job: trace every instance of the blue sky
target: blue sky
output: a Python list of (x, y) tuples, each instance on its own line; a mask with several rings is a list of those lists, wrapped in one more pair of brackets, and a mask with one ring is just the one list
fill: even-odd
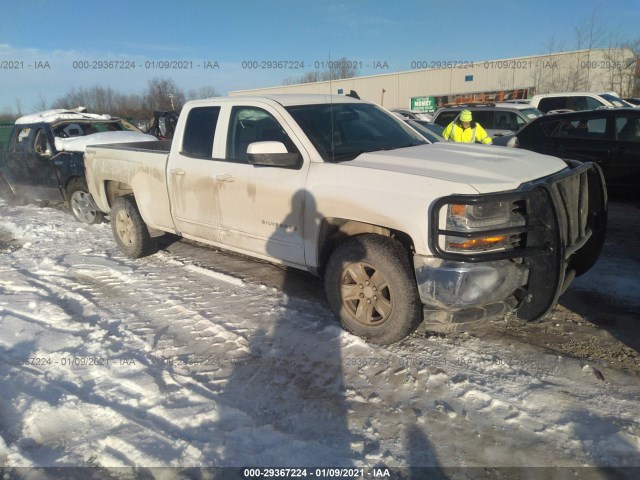
[[(142, 93), (149, 79), (155, 76), (171, 78), (185, 90), (211, 85), (222, 94), (232, 90), (280, 85), (285, 78), (298, 77), (313, 69), (314, 63), (344, 57), (362, 64), (361, 75), (411, 70), (412, 61), (456, 61), (499, 59), (546, 53), (551, 37), (565, 50), (575, 49), (575, 28), (585, 24), (594, 15), (608, 33), (615, 33), (625, 40), (640, 40), (640, 2), (636, 0), (566, 0), (510, 1), (506, 0), (442, 1), (393, 0), (383, 1), (260, 1), (240, 0), (220, 2), (205, 1), (87, 0), (36, 0), (28, 2), (13, 1), (3, 5), (0, 23), (0, 92), (0, 111), (15, 111), (18, 101), (24, 113), (31, 112), (42, 99), (51, 102), (71, 88), (98, 84), (128, 93)], [(304, 61), (305, 69), (243, 69), (242, 61)], [(102, 70), (73, 68), (74, 62), (83, 61), (90, 63), (106, 61), (136, 62), (135, 70)], [(159, 60), (191, 62), (184, 70), (153, 69), (151, 62)], [(218, 68), (205, 69), (206, 62), (218, 62)]]

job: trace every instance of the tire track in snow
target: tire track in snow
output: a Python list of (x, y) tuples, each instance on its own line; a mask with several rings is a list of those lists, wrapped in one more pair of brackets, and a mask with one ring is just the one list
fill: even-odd
[[(67, 268), (72, 280), (57, 277), (55, 281), (74, 291), (81, 291), (97, 304), (103, 317), (111, 312), (135, 312), (134, 318), (124, 318), (117, 331), (111, 330), (110, 336), (119, 333), (123, 343), (130, 347), (137, 344), (149, 346), (149, 332), (157, 332), (169, 327), (165, 335), (169, 338), (166, 353), (183, 354), (193, 354), (196, 350), (187, 348), (195, 341), (205, 340), (207, 349), (211, 348), (213, 337), (222, 336), (223, 350), (218, 349), (217, 354), (223, 356), (251, 353), (247, 349), (241, 350), (237, 347), (245, 347), (247, 334), (252, 328), (252, 319), (241, 318), (240, 328), (224, 328), (214, 325), (199, 312), (220, 308), (224, 313), (229, 311), (228, 305), (220, 307), (220, 296), (229, 296), (229, 291), (223, 289), (215, 298), (204, 298), (202, 294), (189, 293), (191, 283), (195, 280), (186, 275), (173, 275), (180, 278), (182, 287), (175, 287), (174, 278), (165, 276), (164, 268), (159, 270), (156, 264), (149, 269), (141, 267), (124, 282), (120, 274), (107, 271), (102, 272), (82, 266)], [(211, 389), (210, 380), (218, 375), (219, 368), (197, 368), (188, 369), (191, 376), (191, 389), (205, 395), (210, 392), (220, 391), (221, 387)], [(257, 297), (261, 305), (265, 304), (264, 288), (250, 286), (255, 292), (248, 295)], [(246, 296), (234, 294), (223, 302), (237, 302), (239, 306), (246, 306)], [(241, 423), (249, 427), (256, 426), (258, 414), (250, 412), (248, 419)], [(279, 294), (272, 297), (270, 310), (279, 306), (282, 300)], [(243, 335), (229, 336), (231, 330), (243, 331)], [(126, 391), (126, 385), (120, 385), (119, 391), (126, 395), (132, 395)], [(223, 406), (233, 401), (228, 399), (216, 400)], [(154, 338), (154, 344), (161, 350), (164, 346)], [(196, 270), (198, 283), (202, 283), (201, 275)], [(167, 296), (165, 289), (170, 285), (174, 285)], [(176, 341), (182, 343), (185, 347), (175, 347)], [(285, 376), (292, 372), (285, 369), (281, 373)], [(232, 416), (237, 416), (242, 410), (236, 410)], [(212, 291), (208, 290), (207, 297), (212, 297)], [(190, 308), (184, 306), (185, 298)], [(230, 343), (235, 348), (229, 349)]]

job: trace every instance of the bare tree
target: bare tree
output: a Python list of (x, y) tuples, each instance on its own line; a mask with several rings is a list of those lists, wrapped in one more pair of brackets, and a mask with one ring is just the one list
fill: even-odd
[(35, 104), (34, 106), (34, 110), (38, 111), (42, 111), (47, 110), (47, 98), (45, 94), (39, 92), (38, 96), (38, 100)]
[[(590, 90), (596, 85), (600, 88), (607, 88), (623, 95), (634, 90), (637, 81), (633, 71), (634, 56), (625, 48), (633, 49), (629, 42), (624, 42), (618, 30), (605, 25), (597, 10), (593, 10), (589, 18), (581, 24), (574, 27), (574, 43), (571, 48), (583, 53), (570, 56), (571, 60), (558, 62), (558, 68), (543, 68), (537, 67), (533, 75), (533, 82), (536, 93), (550, 93), (554, 92)], [(564, 50), (562, 45), (558, 43), (554, 34), (547, 44), (548, 60), (552, 59), (551, 54)], [(540, 61), (545, 64), (543, 56)], [(638, 58), (637, 50), (634, 59)]]
[(592, 49), (603, 47), (603, 44), (607, 30), (596, 10), (594, 9), (591, 14), (590, 18), (581, 25), (574, 27), (575, 37), (575, 50), (586, 50), (585, 54), (578, 56), (575, 60), (575, 64), (571, 69), (567, 78), (569, 82), (566, 89), (574, 91), (588, 90), (591, 82), (591, 68), (584, 68), (585, 62), (588, 66), (592, 59)]
[(204, 86), (197, 89), (192, 89), (188, 91), (187, 96), (187, 100), (192, 100), (210, 98), (218, 96), (218, 92), (216, 90), (213, 86)]
[[(601, 73), (602, 78), (600, 79), (605, 88), (616, 92), (624, 97), (632, 95), (634, 88), (634, 84), (638, 75), (638, 53), (633, 51), (633, 42), (623, 42), (618, 31), (609, 35), (608, 46), (603, 52), (604, 66), (606, 67)], [(640, 45), (640, 39), (636, 42)]]
[(171, 79), (157, 77), (149, 81), (147, 88), (143, 95), (143, 103), (145, 108), (150, 111), (157, 110), (180, 110), (185, 102), (185, 95), (182, 89), (178, 87), (176, 83)]
[(23, 115), (22, 107), (22, 103), (20, 99), (18, 98), (15, 99), (16, 110), (17, 116), (20, 117)]
[(564, 50), (564, 43), (559, 42), (554, 34), (549, 40), (545, 48), (547, 55), (538, 58), (534, 69), (533, 78), (535, 93), (546, 93), (558, 91), (562, 88), (558, 84), (558, 74), (557, 69), (552, 68), (553, 54)]
[[(83, 105), (88, 111), (96, 113), (106, 113), (124, 118), (140, 120), (150, 118), (155, 110), (180, 110), (185, 102), (186, 98), (183, 90), (171, 79), (154, 78), (148, 84), (146, 89), (140, 94), (123, 94), (111, 88), (98, 85), (86, 88), (82, 87), (73, 87), (64, 95), (58, 98), (52, 103), (51, 108), (58, 108), (73, 109)], [(208, 98), (218, 94), (213, 86), (205, 86), (198, 89), (189, 91), (189, 99)], [(40, 100), (45, 101), (46, 97)]]
[(635, 61), (633, 78), (629, 81), (631, 82), (629, 95), (635, 97), (640, 97), (640, 38), (636, 38), (635, 40), (629, 41), (624, 43), (624, 47), (629, 49), (631, 52)]
[(290, 85), (308, 83), (313, 83), (317, 82), (322, 81), (321, 72), (317, 70), (315, 71), (306, 72), (306, 73), (300, 77), (290, 77), (283, 80), (283, 85)]
[(142, 97), (139, 95), (126, 95), (115, 91), (110, 87), (104, 87), (96, 85), (85, 89), (81, 87), (79, 88), (72, 87), (65, 95), (56, 99), (52, 104), (53, 108), (58, 108), (73, 109), (81, 106), (86, 107), (88, 111), (98, 113), (108, 113), (117, 116), (123, 117), (140, 118), (141, 115), (146, 117), (142, 104)]

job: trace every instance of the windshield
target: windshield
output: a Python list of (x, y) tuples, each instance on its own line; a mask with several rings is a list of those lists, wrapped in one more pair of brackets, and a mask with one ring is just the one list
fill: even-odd
[(362, 153), (408, 147), (428, 143), (418, 133), (375, 105), (364, 103), (350, 103), (346, 104), (330, 104), (291, 106), (286, 109), (300, 126), (325, 161), (332, 162), (352, 160)]
[(617, 107), (633, 107), (633, 105), (627, 102), (616, 96), (609, 94), (601, 94), (600, 96), (612, 104)]
[(530, 120), (545, 115), (541, 111), (536, 108), (529, 108), (525, 109), (522, 109), (521, 112), (523, 114)]

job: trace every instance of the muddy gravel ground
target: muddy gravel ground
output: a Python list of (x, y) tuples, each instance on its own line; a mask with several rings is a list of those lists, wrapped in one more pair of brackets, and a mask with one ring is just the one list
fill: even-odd
[[(634, 284), (620, 286), (631, 301), (622, 302), (600, 291), (597, 284), (611, 281), (611, 273), (615, 274), (615, 269), (637, 265), (637, 278), (636, 285), (640, 284), (640, 202), (611, 201), (609, 207), (609, 217), (607, 237), (601, 257), (596, 265), (582, 278), (578, 278), (560, 298), (559, 303), (545, 318), (536, 322), (524, 323), (514, 318), (493, 321), (474, 334), (481, 337), (501, 335), (518, 339), (524, 342), (588, 361), (601, 361), (614, 368), (621, 368), (640, 375), (640, 291), (634, 291)], [(588, 280), (586, 288), (580, 284)]]
[[(446, 334), (451, 341), (462, 341), (471, 336), (538, 347), (612, 368), (622, 369), (640, 375), (640, 293), (624, 292), (631, 300), (621, 302), (618, 297), (612, 298), (598, 289), (599, 282), (610, 282), (617, 268), (637, 265), (636, 285), (640, 286), (640, 247), (637, 242), (640, 237), (640, 201), (618, 201), (610, 201), (607, 238), (601, 257), (596, 265), (582, 277), (578, 278), (560, 298), (559, 304), (541, 320), (533, 322), (524, 322), (511, 315), (494, 320), (461, 334)], [(284, 290), (286, 277), (286, 294), (312, 299), (326, 306), (322, 282), (309, 274), (220, 252), (173, 237), (162, 240), (162, 248), (176, 256), (212, 269), (240, 277), (249, 282), (259, 283)], [(626, 284), (622, 281), (620, 289), (632, 289), (634, 284)], [(426, 332), (419, 332), (415, 335), (434, 335)]]

